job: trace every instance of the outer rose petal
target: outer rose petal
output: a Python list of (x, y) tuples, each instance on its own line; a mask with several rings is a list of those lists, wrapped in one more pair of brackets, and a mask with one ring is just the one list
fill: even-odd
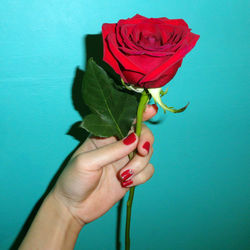
[(117, 73), (121, 75), (122, 75), (122, 71), (121, 71), (118, 63), (114, 58), (108, 47), (108, 45), (106, 41), (108, 35), (115, 32), (115, 28), (116, 24), (106, 24), (106, 23), (102, 25), (102, 29), (103, 45), (103, 60), (111, 66), (115, 71)]
[[(144, 74), (140, 74), (142, 73), (127, 70), (123, 70), (123, 73), (127, 81), (127, 83), (132, 83), (130, 82), (136, 83), (133, 85), (140, 86), (139, 81), (140, 83), (140, 81), (144, 76)], [(145, 87), (143, 86), (145, 85), (141, 86), (141, 87)]]
[(139, 86), (146, 88), (158, 88), (164, 86), (166, 84), (174, 77), (182, 63), (182, 60), (180, 60), (174, 65), (164, 74), (163, 74), (157, 78), (157, 79), (153, 81), (143, 82), (142, 81), (138, 83), (138, 87)]
[(158, 19), (168, 24), (176, 26), (183, 26), (187, 28), (188, 28), (188, 24), (182, 19), (168, 19), (164, 17), (162, 18), (160, 18)]
[(139, 14), (137, 14), (133, 17), (131, 18), (147, 18)]

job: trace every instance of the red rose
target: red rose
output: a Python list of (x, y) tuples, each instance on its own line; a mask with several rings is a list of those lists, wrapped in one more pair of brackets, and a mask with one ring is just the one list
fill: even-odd
[(180, 19), (154, 18), (147, 18), (137, 14), (132, 18), (119, 20), (117, 24), (103, 24), (102, 28), (104, 51), (103, 60), (111, 66), (121, 77), (125, 82), (139, 87), (148, 88), (158, 88), (163, 86), (173, 78), (181, 64), (184, 57), (195, 45), (200, 36), (193, 33), (184, 20)]

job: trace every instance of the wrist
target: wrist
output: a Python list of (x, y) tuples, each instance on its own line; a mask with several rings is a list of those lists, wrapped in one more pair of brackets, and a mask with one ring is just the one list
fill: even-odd
[(58, 198), (54, 192), (55, 191), (51, 191), (44, 201), (45, 203), (49, 203), (48, 204), (54, 212), (57, 218), (59, 223), (63, 223), (65, 226), (66, 227), (72, 227), (76, 230), (80, 232), (80, 231), (85, 224), (81, 221), (78, 220), (71, 212), (68, 206), (62, 201)]
[(42, 204), (20, 248), (21, 250), (32, 249), (73, 249), (79, 233), (84, 225), (79, 223), (73, 216), (70, 212), (53, 194), (52, 191), (45, 199)]

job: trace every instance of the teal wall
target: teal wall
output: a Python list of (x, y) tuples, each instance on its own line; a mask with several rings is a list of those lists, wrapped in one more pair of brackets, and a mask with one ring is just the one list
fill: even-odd
[[(189, 109), (180, 115), (158, 113), (158, 118), (165, 121), (157, 125), (149, 125), (155, 134), (155, 152), (152, 161), (156, 169), (154, 176), (148, 183), (137, 188), (133, 212), (132, 243), (134, 249), (209, 250), (250, 249), (250, 223), (249, 216), (250, 201), (249, 140), (249, 26), (249, 1), (232, 0), (208, 1), (188, 0), (171, 1), (165, 0), (131, 1), (43, 0), (1, 1), (0, 10), (0, 191), (0, 249), (7, 249), (13, 242), (35, 204), (47, 188), (49, 182), (69, 153), (78, 145), (78, 141), (66, 134), (73, 123), (81, 119), (72, 103), (71, 92), (76, 67), (85, 68), (85, 50), (84, 37), (88, 34), (100, 33), (102, 22), (116, 22), (120, 19), (131, 17), (137, 13), (150, 17), (184, 18), (194, 32), (202, 36), (196, 46), (184, 60), (182, 67), (169, 85), (168, 103), (179, 107), (190, 101)], [(103, 217), (85, 227), (79, 237), (76, 249), (115, 249), (115, 237), (116, 207)]]

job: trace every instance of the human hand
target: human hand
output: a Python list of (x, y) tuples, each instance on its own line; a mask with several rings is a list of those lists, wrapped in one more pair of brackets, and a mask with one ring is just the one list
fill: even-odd
[[(50, 193), (44, 200), (32, 224), (19, 249), (25, 250), (32, 249), (74, 249), (75, 244), (79, 233), (84, 225), (98, 218), (106, 212), (118, 201), (124, 196), (131, 186), (138, 185), (148, 180), (153, 174), (154, 170), (153, 166), (149, 163), (152, 153), (153, 135), (147, 127), (143, 125), (140, 138), (132, 134), (121, 141), (117, 141), (114, 137), (106, 138), (89, 138), (78, 149), (74, 154), (59, 178), (55, 186)], [(154, 116), (157, 111), (153, 105), (148, 105), (144, 113), (144, 121)], [(137, 153), (130, 162), (128, 158), (129, 153), (133, 152), (137, 148)]]
[[(82, 226), (96, 219), (105, 213), (117, 202), (124, 196), (131, 186), (136, 186), (142, 184), (152, 177), (155, 168), (149, 162), (153, 152), (152, 144), (154, 139), (152, 134), (148, 127), (143, 124), (140, 139), (133, 133), (121, 141), (117, 141), (114, 137), (104, 138), (100, 138), (92, 137), (87, 139), (78, 149), (74, 154), (58, 180), (51, 194), (62, 204), (66, 207)], [(156, 114), (157, 110), (154, 105), (147, 105), (144, 115), (144, 120), (150, 119)], [(137, 148), (137, 153), (131, 161), (129, 161), (128, 155), (135, 150)]]

